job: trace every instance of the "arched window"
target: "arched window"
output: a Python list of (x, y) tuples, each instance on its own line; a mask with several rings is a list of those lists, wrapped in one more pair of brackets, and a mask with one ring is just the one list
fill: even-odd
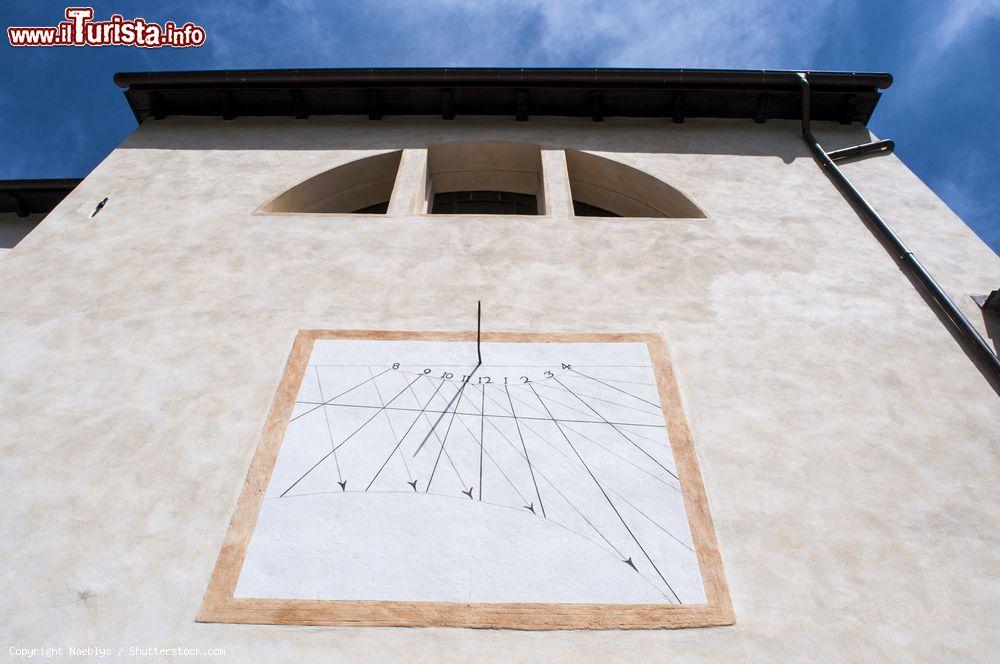
[(434, 145), (428, 149), (427, 166), (427, 211), (432, 214), (501, 214), (534, 215), (544, 213), (541, 156), (539, 147), (533, 144), (503, 141), (473, 141)]
[(401, 149), (364, 158), (341, 165), (316, 175), (285, 191), (261, 207), (261, 212), (332, 213), (384, 214), (387, 210), (402, 153)]
[(705, 214), (684, 194), (662, 181), (642, 171), (613, 160), (576, 150), (565, 150), (566, 158), (575, 216), (599, 217), (705, 218)]

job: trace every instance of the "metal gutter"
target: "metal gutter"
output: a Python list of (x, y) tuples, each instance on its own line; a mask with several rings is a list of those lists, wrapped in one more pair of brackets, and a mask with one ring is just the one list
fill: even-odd
[[(796, 89), (798, 72), (790, 70), (643, 69), (575, 68), (373, 68), (369, 69), (301, 69), (146, 72), (123, 72), (114, 74), (114, 81), (120, 87), (252, 87), (353, 85), (368, 86), (391, 85), (424, 86), (458, 85), (469, 86), (501, 86), (518, 85), (541, 86), (594, 86), (623, 87), (677, 85), (706, 86), (743, 86)], [(863, 90), (889, 87), (893, 81), (889, 73), (808, 72), (816, 89), (830, 88)]]
[(802, 102), (801, 127), (803, 138), (820, 166), (841, 192), (869, 224), (879, 240), (890, 249), (894, 257), (905, 273), (917, 283), (956, 332), (963, 346), (982, 362), (981, 370), (995, 387), (1000, 383), (1000, 358), (948, 296), (907, 246), (878, 214), (835, 163), (834, 155), (856, 155), (874, 151), (886, 151), (885, 140), (827, 153), (810, 130), (811, 90), (810, 73), (798, 73)]

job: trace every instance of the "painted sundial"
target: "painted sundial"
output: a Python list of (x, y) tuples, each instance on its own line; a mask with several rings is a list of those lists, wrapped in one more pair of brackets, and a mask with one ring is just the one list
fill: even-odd
[[(203, 613), (216, 620), (214, 603), (285, 611), (296, 608), (310, 621), (340, 623), (346, 607), (395, 607), (445, 606), (451, 602), (470, 607), (555, 605), (701, 607), (711, 603), (699, 556), (706, 530), (693, 529), (685, 494), (698, 495), (701, 482), (685, 491), (692, 471), (678, 462), (694, 453), (675, 449), (662, 390), (663, 372), (643, 335), (496, 335), (478, 340), (467, 335), (435, 333), (359, 333), (310, 331), (305, 342), (300, 335), (230, 534), (234, 547), (224, 547)], [(422, 624), (420, 620), (379, 615), (375, 623)], [(429, 624), (466, 624), (465, 616), (456, 622), (437, 618)], [(326, 620), (324, 601), (337, 616)], [(252, 621), (246, 612), (233, 619)]]

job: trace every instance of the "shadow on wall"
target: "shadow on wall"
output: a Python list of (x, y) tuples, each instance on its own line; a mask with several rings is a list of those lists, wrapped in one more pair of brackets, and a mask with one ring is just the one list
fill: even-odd
[(36, 227), (44, 218), (45, 214), (32, 214), (26, 217), (20, 217), (13, 213), (8, 214), (0, 214), (0, 257), (8, 250), (14, 247)]
[[(989, 306), (982, 306), (981, 310), (983, 317), (987, 335), (993, 346), (995, 351), (1000, 355), (1000, 303)], [(996, 298), (1000, 301), (1000, 291), (997, 291)]]
[[(995, 353), (1000, 354), (1000, 314), (996, 313), (991, 313), (984, 310), (983, 313), (988, 338), (992, 345)], [(983, 367), (984, 363), (970, 355), (970, 359), (972, 359), (991, 385), (999, 397), (1000, 395), (1000, 381), (995, 378)]]
[[(579, 118), (540, 118), (521, 123), (506, 117), (473, 117), (448, 120), (424, 117), (398, 117), (375, 121), (353, 116), (325, 116), (299, 120), (292, 118), (240, 118), (230, 121), (214, 118), (173, 116), (160, 120), (147, 120), (121, 144), (120, 149), (222, 150), (393, 150), (409, 148), (427, 148), (430, 144), (469, 139), (537, 142), (541, 133), (549, 140), (539, 145), (543, 149), (573, 149), (590, 151), (667, 154), (706, 154), (777, 157), (786, 163), (811, 156), (802, 139), (798, 121), (771, 121), (759, 125), (750, 120), (693, 119), (676, 125), (669, 118), (647, 119), (610, 118), (601, 123)], [(845, 126), (831, 122), (813, 124), (828, 149), (838, 149), (870, 141), (868, 130), (860, 124)]]

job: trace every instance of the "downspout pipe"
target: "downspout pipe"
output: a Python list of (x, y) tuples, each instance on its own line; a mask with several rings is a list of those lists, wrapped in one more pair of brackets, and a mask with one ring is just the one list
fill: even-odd
[[(853, 185), (831, 157), (835, 153), (827, 153), (810, 130), (810, 84), (806, 73), (798, 73), (802, 95), (802, 108), (801, 127), (803, 138), (820, 166), (841, 192), (869, 223), (879, 239), (888, 246), (904, 271), (916, 281), (955, 329), (964, 345), (983, 363), (982, 369), (995, 388), (1000, 382), (1000, 359), (971, 323), (962, 313), (906, 245), (886, 223)], [(889, 146), (883, 146), (872, 150), (885, 150)]]

